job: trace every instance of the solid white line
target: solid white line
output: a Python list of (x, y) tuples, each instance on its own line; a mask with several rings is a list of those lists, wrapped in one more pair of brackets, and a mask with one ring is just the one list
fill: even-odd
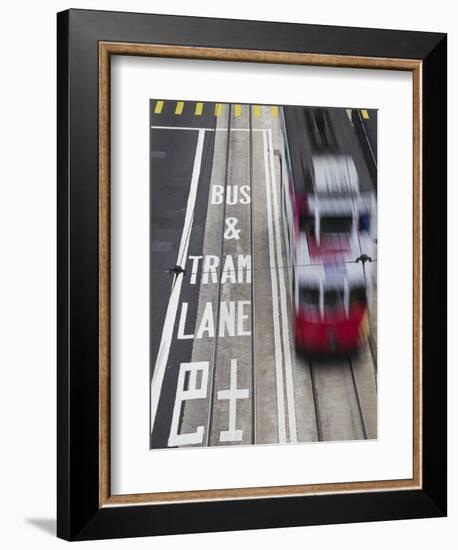
[(277, 264), (279, 267), (279, 274), (280, 296), (282, 325), (283, 345), (285, 360), (286, 386), (288, 413), (290, 441), (296, 443), (297, 439), (295, 404), (292, 370), (292, 364), (289, 337), (289, 329), (288, 314), (286, 298), (286, 290), (283, 258), (282, 253), (280, 233), (280, 219), (275, 170), (273, 153), (272, 130), (267, 131), (269, 139), (269, 155), (271, 179), (271, 184), (273, 193), (274, 217), (276, 240)]
[[(218, 132), (220, 131), (227, 132), (229, 128), (210, 128), (188, 127), (166, 126), (160, 126), (152, 125), (151, 128), (154, 129), (178, 130), (200, 131), (200, 130), (212, 132), (216, 131)], [(238, 131), (249, 132), (251, 128), (237, 128), (231, 127), (230, 131)], [(259, 132), (263, 132), (265, 130), (261, 128), (256, 128), (251, 131)]]
[[(152, 433), (154, 425), (160, 395), (171, 344), (183, 278), (183, 274), (175, 275), (175, 276), (164, 322), (159, 350), (157, 356), (151, 384), (151, 423), (150, 428)], [(195, 156), (188, 199), (186, 208), (186, 212), (177, 260), (177, 266), (187, 256), (189, 241), (189, 236), (193, 219), (194, 210), (201, 167), (205, 131), (199, 129)]]
[[(277, 276), (275, 269), (270, 269), (272, 293), (272, 309), (274, 332), (275, 365), (276, 371), (277, 407), (278, 426), (279, 436), (279, 443), (286, 443), (285, 411), (284, 396), (284, 388), (282, 364), (280, 334), (278, 303)], [(270, 258), (274, 259), (274, 247), (272, 221), (271, 198), (270, 187), (269, 183), (270, 175), (268, 165), (266, 131), (263, 131), (263, 144), (267, 209), (269, 248), (269, 254)]]

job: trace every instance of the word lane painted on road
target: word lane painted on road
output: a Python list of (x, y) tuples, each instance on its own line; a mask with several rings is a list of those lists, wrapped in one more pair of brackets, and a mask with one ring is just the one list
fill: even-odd
[[(249, 316), (246, 312), (251, 305), (251, 301), (231, 301), (220, 303), (218, 337), (250, 336), (252, 331), (247, 327)], [(196, 325), (197, 329), (195, 333), (186, 333), (185, 330), (188, 307), (188, 303), (184, 302), (182, 304), (177, 339), (200, 339), (204, 337), (215, 338), (215, 320), (217, 312), (211, 302), (206, 303), (201, 319), (198, 319)]]

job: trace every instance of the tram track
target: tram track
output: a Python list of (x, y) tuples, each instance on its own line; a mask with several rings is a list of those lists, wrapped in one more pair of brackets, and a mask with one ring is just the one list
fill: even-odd
[(359, 412), (360, 414), (362, 429), (363, 429), (364, 439), (368, 440), (368, 434), (367, 425), (364, 416), (359, 392), (358, 385), (356, 381), (355, 374), (353, 366), (351, 359), (349, 359), (348, 362), (352, 378), (355, 391), (355, 395)]
[[(210, 446), (214, 410), (215, 390), (215, 383), (217, 363), (218, 343), (219, 340), (217, 336), (219, 332), (220, 316), (220, 308), (222, 285), (221, 278), (222, 264), (221, 262), (218, 269), (219, 275), (217, 285), (217, 309), (215, 335), (213, 349), (213, 356), (211, 372), (209, 393), (210, 397), (208, 407), (208, 414), (206, 432), (206, 446)], [(226, 153), (224, 175), (223, 210), (220, 249), (220, 258), (223, 258), (224, 246), (224, 222), (226, 215), (228, 174), (231, 138), (232, 110), (232, 105), (229, 103), (228, 110), (226, 142)]]
[[(215, 332), (208, 404), (208, 417), (205, 441), (207, 446), (218, 444), (215, 434), (219, 431), (218, 422), (214, 422), (217, 414), (219, 394), (221, 383), (217, 381), (224, 375), (229, 358), (237, 356), (237, 347), (233, 348), (220, 338), (221, 310), (222, 302), (233, 299), (249, 299), (251, 312), (249, 324), (251, 336), (250, 343), (242, 346), (246, 350), (239, 358), (241, 372), (244, 365), (249, 367), (250, 371), (248, 381), (250, 405), (249, 421), (246, 417), (243, 425), (246, 431), (250, 425), (250, 436), (245, 443), (256, 444), (256, 404), (255, 337), (256, 324), (255, 309), (255, 278), (253, 274), (255, 257), (253, 202), (253, 150), (252, 107), (242, 116), (229, 105), (227, 122), (224, 175), (224, 189), (222, 199), (223, 205), (219, 230), (221, 234), (219, 248), (219, 257), (224, 258), (230, 249), (232, 254), (240, 253), (245, 245), (245, 252), (251, 256), (250, 288), (248, 296), (242, 289), (223, 282), (223, 265), (221, 261), (218, 270), (218, 284), (215, 301)], [(240, 239), (235, 247), (225, 237), (226, 222), (234, 216), (239, 220), (240, 225), (245, 227), (243, 239), (245, 244)], [(250, 189), (250, 203), (248, 211), (243, 210), (247, 207), (234, 201), (234, 187), (246, 184)], [(240, 157), (246, 153), (244, 164), (246, 171), (242, 180), (235, 175), (240, 165)], [(242, 121), (248, 126), (248, 132), (240, 132)]]
[(341, 362), (309, 360), (307, 361), (311, 377), (317, 435), (317, 441), (369, 440), (367, 425), (357, 380), (351, 358)]
[(256, 327), (255, 285), (255, 270), (256, 266), (255, 259), (254, 224), (253, 226), (254, 214), (254, 208), (253, 175), (253, 121), (252, 116), (253, 110), (253, 106), (249, 106), (249, 179), (250, 195), (251, 199), (250, 204), (250, 245), (252, 273), (251, 280), (251, 376), (252, 387), (251, 398), (252, 411), (251, 418), (251, 424), (252, 444), (256, 444), (256, 428), (257, 422), (256, 399), (256, 352), (255, 345), (256, 339), (255, 335)]
[(316, 384), (315, 373), (312, 361), (309, 361), (309, 366), (311, 381), (313, 399), (313, 403), (315, 414), (315, 419), (317, 438), (319, 442), (323, 440), (322, 432), (321, 428), (319, 408), (319, 404)]

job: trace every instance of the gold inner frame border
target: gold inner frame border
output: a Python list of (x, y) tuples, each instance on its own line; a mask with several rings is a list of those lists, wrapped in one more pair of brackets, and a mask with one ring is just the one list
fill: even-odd
[[(324, 494), (346, 494), (360, 492), (415, 490), (422, 489), (422, 317), (421, 297), (422, 281), (422, 202), (421, 198), (422, 180), (422, 64), (420, 60), (270, 51), (109, 42), (99, 42), (99, 105), (98, 126), (99, 162), (98, 166), (99, 258), (99, 438), (99, 507), (116, 506), (269, 498), (275, 498)], [(376, 480), (370, 481), (279, 486), (166, 492), (133, 494), (111, 495), (110, 490), (110, 149), (110, 77), (111, 55), (136, 56), (301, 65), (331, 67), (411, 71), (413, 78), (413, 268), (413, 474), (411, 479)]]

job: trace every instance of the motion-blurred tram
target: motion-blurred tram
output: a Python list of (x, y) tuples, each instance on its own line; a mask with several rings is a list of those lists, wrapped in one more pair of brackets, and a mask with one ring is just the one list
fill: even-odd
[(366, 341), (369, 331), (369, 309), (372, 296), (373, 264), (376, 234), (376, 199), (354, 129), (345, 110), (295, 107), (284, 107), (282, 115), (282, 128), (285, 148), (281, 182), (282, 215), (288, 264), (292, 266), (290, 283), (292, 287), (295, 343), (297, 349), (309, 353), (325, 353), (342, 354), (353, 353)]

